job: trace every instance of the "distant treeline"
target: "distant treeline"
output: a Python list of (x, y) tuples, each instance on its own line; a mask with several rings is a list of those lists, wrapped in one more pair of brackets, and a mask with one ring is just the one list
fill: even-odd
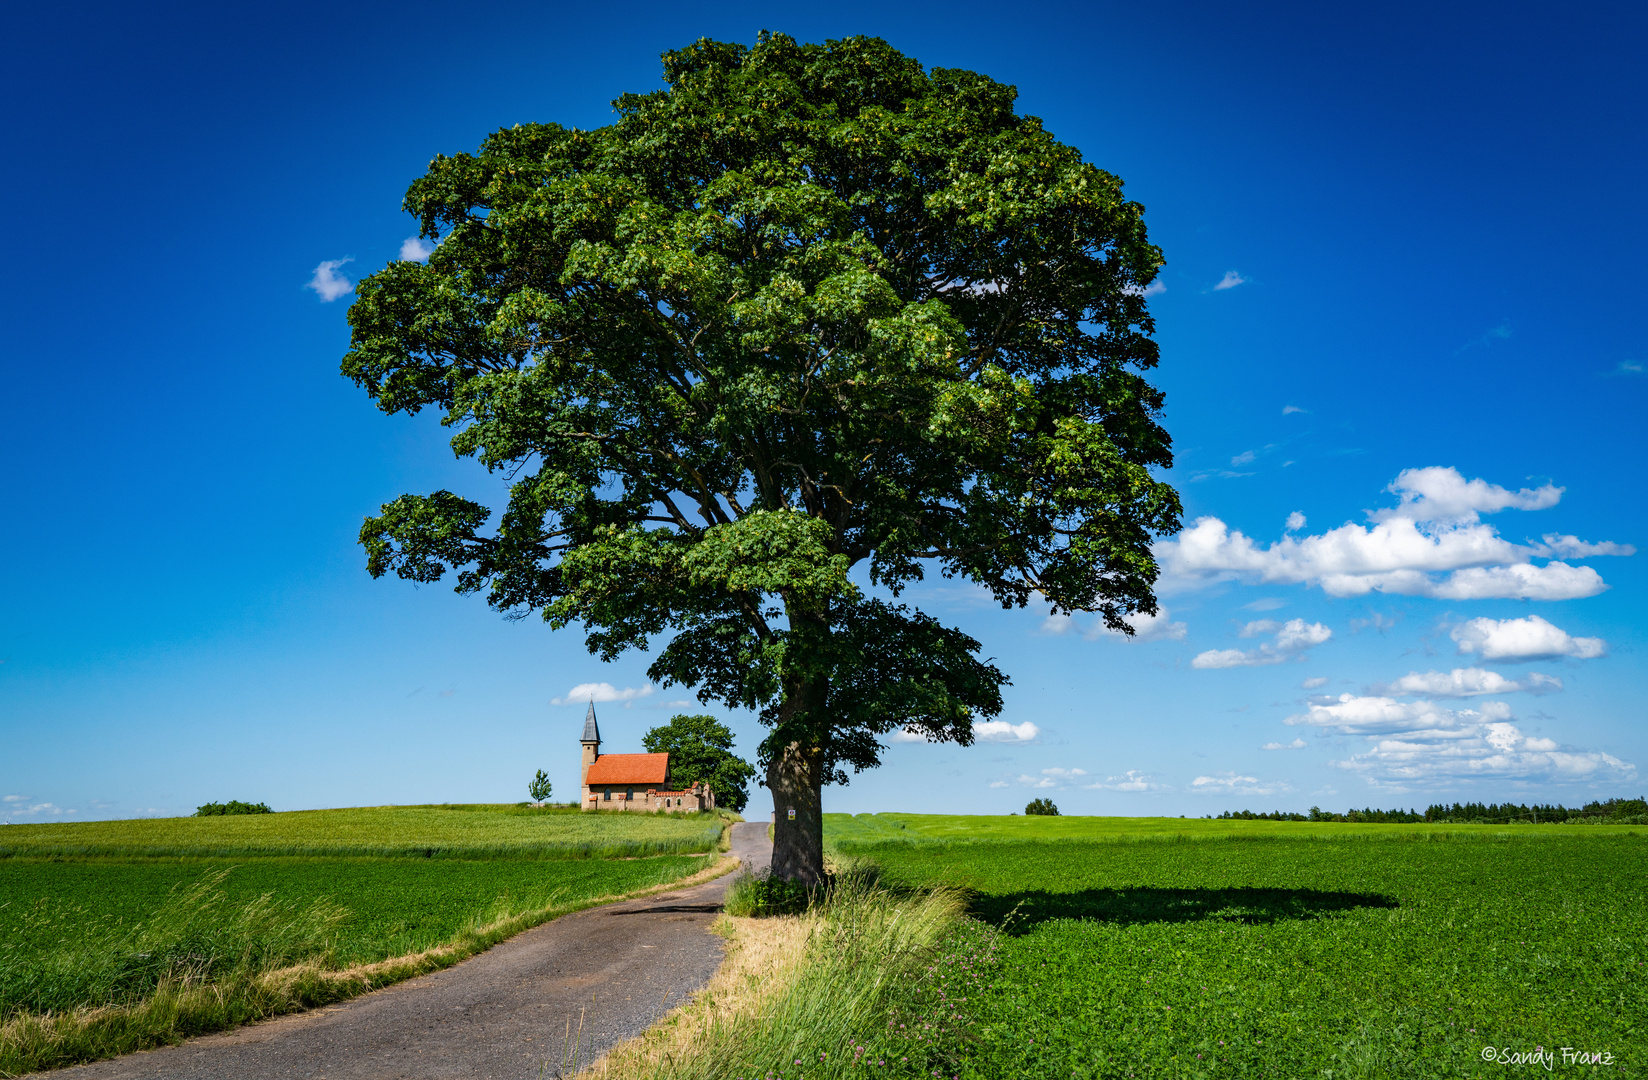
[(270, 807), (265, 803), (248, 803), (236, 800), (231, 800), (225, 803), (212, 802), (198, 807), (195, 816), (213, 816), (255, 814), (267, 814), (272, 812)]
[(1482, 824), (1593, 822), (1621, 824), (1648, 824), (1648, 801), (1642, 798), (1630, 799), (1614, 798), (1604, 801), (1588, 803), (1577, 809), (1557, 805), (1487, 804), (1477, 803), (1433, 804), (1422, 813), (1412, 809), (1353, 809), (1340, 814), (1312, 807), (1308, 813), (1276, 811), (1269, 812), (1225, 811), (1216, 820), (1314, 821), (1321, 822)]

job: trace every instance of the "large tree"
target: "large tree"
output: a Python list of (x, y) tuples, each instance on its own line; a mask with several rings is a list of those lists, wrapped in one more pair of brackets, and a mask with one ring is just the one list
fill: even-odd
[(664, 56), (664, 90), (619, 98), (616, 123), (591, 131), (538, 123), (497, 131), (473, 154), (437, 157), (404, 200), (436, 247), (426, 264), (399, 261), (361, 282), (343, 371), (390, 413), (441, 409), (455, 451), (511, 478), (502, 513), (448, 491), (398, 497), (362, 528), (370, 573), (433, 582), (455, 569), (457, 587), (514, 614), (537, 610), (555, 629), (577, 623), (600, 658), (657, 648), (651, 678), (693, 688), (702, 701), (755, 710), (770, 730), (758, 753), (777, 812), (774, 871), (811, 883), (822, 873), (821, 786), (880, 763), (881, 737), (900, 728), (967, 746), (976, 719), (999, 713), (1005, 676), (967, 635), (896, 599), (928, 571), (977, 582), (1007, 608), (1039, 598), (1058, 612), (1093, 611), (1124, 634), (1128, 613), (1155, 613), (1153, 537), (1178, 528), (1179, 499), (1151, 470), (1172, 463), (1159, 392), (1141, 374), (1158, 360), (1145, 295), (1163, 260), (1119, 182), (1014, 109), (1015, 90), (969, 70), (926, 69), (876, 38), (808, 44), (765, 33), (753, 47), (704, 40)]

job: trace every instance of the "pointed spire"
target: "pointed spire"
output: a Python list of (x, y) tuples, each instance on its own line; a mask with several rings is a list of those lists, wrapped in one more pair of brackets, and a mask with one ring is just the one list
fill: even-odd
[(587, 711), (583, 733), (580, 741), (584, 743), (594, 743), (599, 744), (601, 740), (597, 723), (593, 700), (591, 700)]

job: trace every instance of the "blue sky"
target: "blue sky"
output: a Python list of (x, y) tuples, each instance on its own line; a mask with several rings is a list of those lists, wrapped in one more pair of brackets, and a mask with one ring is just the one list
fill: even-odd
[[(658, 85), (658, 53), (702, 36), (749, 41), (765, 27), (806, 39), (877, 34), (930, 66), (970, 67), (1020, 87), (1020, 108), (1127, 182), (1168, 262), (1154, 301), (1188, 532), (1163, 548), (1165, 613), (1130, 642), (1036, 610), (1005, 612), (956, 582), (925, 587), (914, 598), (979, 638), (1013, 678), (1002, 718), (973, 749), (894, 743), (884, 768), (825, 792), (826, 809), (1002, 812), (1048, 794), (1068, 813), (1199, 814), (1231, 809), (1417, 805), (1458, 798), (1579, 801), (1648, 787), (1643, 658), (1647, 554), (1648, 220), (1644, 14), (1631, 5), (1431, 4), (926, 5), (847, 2), (807, 11), (763, 5), (468, 5), (461, 20), (436, 5), (18, 6), (2, 17), (0, 74), (12, 166), (0, 173), (7, 206), (0, 487), (0, 817), (20, 822), (188, 812), (208, 799), (266, 800), (277, 808), (522, 799), (534, 768), (546, 768), (562, 797), (576, 790), (580, 684), (608, 684), (600, 712), (609, 750), (631, 749), (687, 695), (645, 685), (646, 657), (599, 665), (574, 633), (503, 619), (476, 599), (366, 576), (355, 536), (363, 516), (402, 491), (486, 489), (474, 466), (454, 461), (434, 418), (385, 418), (338, 375), (348, 302), (307, 287), (324, 261), (350, 282), (396, 258), (413, 230), (399, 199), (433, 154), (473, 149), (490, 130), (523, 121), (606, 124), (616, 95)], [(760, 726), (731, 715), (742, 748), (753, 755)]]

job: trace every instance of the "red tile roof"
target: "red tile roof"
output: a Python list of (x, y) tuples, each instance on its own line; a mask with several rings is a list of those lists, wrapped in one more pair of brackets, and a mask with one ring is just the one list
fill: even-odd
[(644, 753), (640, 754), (602, 754), (589, 768), (587, 779), (588, 785), (637, 785), (648, 784), (663, 785), (667, 782), (669, 753)]

